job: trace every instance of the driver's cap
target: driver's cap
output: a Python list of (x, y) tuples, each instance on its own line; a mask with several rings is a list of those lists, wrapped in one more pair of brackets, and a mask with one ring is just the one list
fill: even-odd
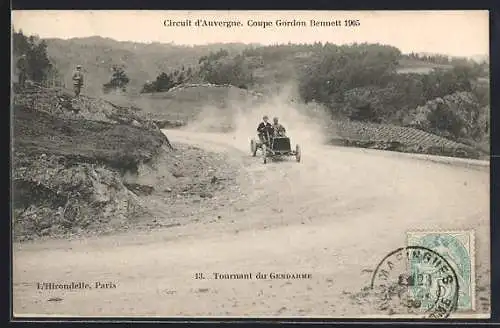
[(264, 117), (263, 115), (263, 120), (269, 119), (269, 118), (266, 114)]

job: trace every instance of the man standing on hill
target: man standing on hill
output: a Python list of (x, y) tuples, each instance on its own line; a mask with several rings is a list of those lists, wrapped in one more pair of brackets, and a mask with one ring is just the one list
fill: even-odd
[(18, 60), (16, 65), (18, 69), (18, 82), (20, 87), (24, 89), (25, 85), (27, 78), (28, 65), (27, 58), (25, 54), (23, 54)]
[(81, 65), (77, 65), (76, 68), (76, 70), (74, 71), (72, 76), (74, 89), (75, 95), (77, 97), (79, 96), (81, 88), (83, 85), (84, 79), (83, 74), (81, 71)]

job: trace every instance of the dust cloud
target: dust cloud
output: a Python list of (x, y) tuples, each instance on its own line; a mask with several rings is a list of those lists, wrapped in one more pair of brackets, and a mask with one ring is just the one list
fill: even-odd
[(306, 148), (319, 147), (325, 143), (325, 122), (327, 122), (327, 116), (325, 108), (315, 103), (306, 104), (301, 101), (296, 88), (292, 83), (271, 94), (258, 96), (242, 89), (235, 89), (239, 92), (229, 93), (228, 97), (221, 106), (211, 105), (204, 106), (194, 121), (189, 123), (185, 130), (196, 132), (212, 132), (225, 133), (225, 137), (240, 148), (247, 149), (251, 138), (256, 138), (256, 128), (266, 114), (272, 123), (273, 117), (278, 117), (279, 121), (287, 130), (287, 136), (291, 138), (292, 149), (297, 143)]

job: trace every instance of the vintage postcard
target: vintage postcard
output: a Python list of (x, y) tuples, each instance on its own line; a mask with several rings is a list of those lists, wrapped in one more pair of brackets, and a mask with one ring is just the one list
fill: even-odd
[(26, 11), (12, 11), (12, 226), (13, 264), (12, 309), (14, 318), (56, 317), (189, 318), (374, 318), (441, 319), (490, 317), (490, 128), (489, 13), (485, 11)]

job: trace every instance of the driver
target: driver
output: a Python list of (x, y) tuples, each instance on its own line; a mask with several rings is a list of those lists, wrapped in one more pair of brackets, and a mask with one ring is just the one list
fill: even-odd
[(263, 121), (258, 125), (257, 130), (260, 141), (263, 143), (267, 140), (267, 136), (268, 134), (272, 136), (273, 132), (273, 128), (270, 122), (269, 123), (269, 118), (267, 115), (263, 116)]
[(279, 121), (277, 117), (274, 117), (273, 120), (273, 135), (276, 136), (281, 137), (285, 137), (286, 135), (286, 130), (283, 125), (279, 123)]

